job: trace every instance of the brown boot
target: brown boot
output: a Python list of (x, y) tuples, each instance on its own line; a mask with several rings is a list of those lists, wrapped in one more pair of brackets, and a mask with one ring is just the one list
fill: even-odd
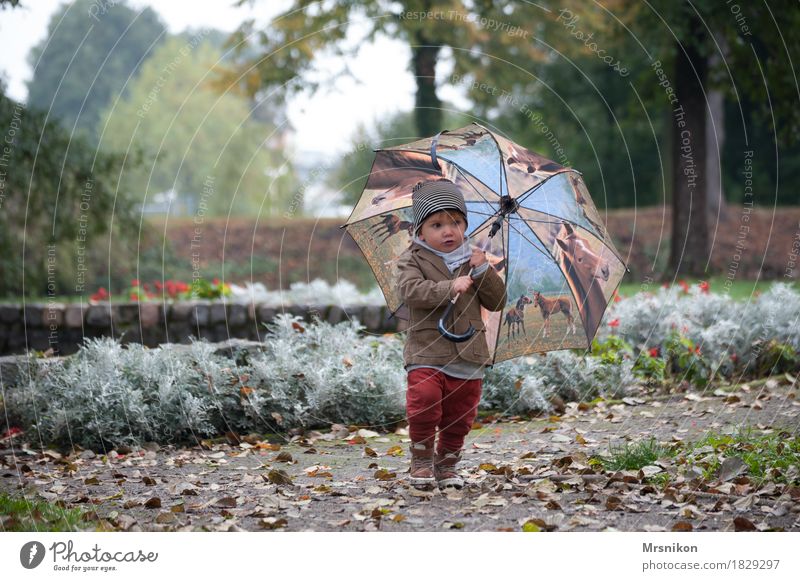
[(433, 466), (434, 452), (433, 442), (422, 442), (414, 443), (412, 442), (410, 446), (411, 458), (411, 463), (409, 481), (412, 486), (419, 487), (432, 487), (435, 482)]
[(454, 451), (442, 450), (437, 453), (435, 458), (434, 475), (439, 487), (444, 488), (450, 486), (461, 489), (464, 485), (464, 480), (456, 473), (456, 466), (461, 458), (460, 451)]

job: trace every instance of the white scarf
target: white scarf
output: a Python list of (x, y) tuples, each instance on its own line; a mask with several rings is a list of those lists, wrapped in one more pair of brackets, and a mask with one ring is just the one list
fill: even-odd
[(442, 258), (451, 274), (455, 272), (461, 265), (469, 261), (472, 254), (472, 250), (469, 243), (469, 239), (465, 237), (462, 245), (452, 251), (447, 253), (436, 250), (415, 236), (412, 241), (429, 250)]

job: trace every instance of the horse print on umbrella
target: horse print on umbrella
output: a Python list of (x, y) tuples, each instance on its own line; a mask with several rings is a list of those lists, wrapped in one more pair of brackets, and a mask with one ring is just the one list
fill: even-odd
[(526, 305), (531, 303), (531, 299), (525, 295), (521, 295), (517, 301), (515, 306), (508, 311), (505, 316), (504, 324), (508, 326), (507, 333), (507, 341), (509, 341), (517, 335), (521, 326), (523, 337), (526, 333), (524, 323), (524, 310)]
[(433, 166), (430, 157), (420, 153), (409, 151), (392, 151), (376, 157), (374, 165), (365, 189), (376, 191), (371, 200), (372, 206), (382, 206), (387, 202), (411, 197), (413, 187), (422, 182), (444, 178), (441, 170)]
[(599, 324), (605, 309), (607, 301), (603, 291), (603, 283), (608, 282), (610, 274), (610, 268), (607, 260), (593, 251), (585, 238), (581, 237), (573, 226), (566, 222), (562, 222), (561, 229), (555, 240), (560, 249), (559, 258), (562, 270), (566, 274), (566, 278), (574, 296), (586, 330), (593, 333)]
[(564, 296), (546, 297), (538, 291), (534, 292), (533, 302), (541, 311), (542, 316), (544, 320), (543, 333), (542, 337), (547, 338), (550, 328), (550, 316), (556, 314), (563, 313), (567, 320), (567, 333), (571, 330), (574, 335), (577, 332), (572, 313), (571, 297)]
[(397, 214), (387, 214), (382, 216), (381, 220), (370, 227), (371, 234), (377, 238), (382, 236), (378, 242), (383, 243), (390, 237), (405, 231), (411, 238), (413, 235), (413, 222), (401, 219)]

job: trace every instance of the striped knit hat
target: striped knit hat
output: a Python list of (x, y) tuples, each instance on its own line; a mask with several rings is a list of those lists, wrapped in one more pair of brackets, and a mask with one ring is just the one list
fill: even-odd
[(425, 219), (432, 214), (442, 210), (457, 210), (462, 213), (466, 223), (467, 217), (466, 205), (462, 194), (454, 183), (446, 179), (435, 181), (429, 181), (415, 187), (412, 193), (412, 206), (414, 218), (414, 232), (417, 233)]

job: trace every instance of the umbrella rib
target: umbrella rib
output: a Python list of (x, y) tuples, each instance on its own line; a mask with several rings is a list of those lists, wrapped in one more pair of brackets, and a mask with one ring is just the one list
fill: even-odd
[[(484, 202), (488, 204), (493, 204), (489, 200), (484, 197), (482, 193), (478, 190), (466, 176), (467, 174), (474, 179), (478, 181), (484, 185), (491, 190), (488, 185), (482, 183), (484, 182), (478, 178), (460, 167), (457, 163), (447, 160), (447, 158), (442, 158), (446, 161), (455, 167), (457, 171), (461, 174), (464, 179), (481, 198)], [(502, 183), (501, 188), (502, 190)]]
[(568, 168), (557, 172), (547, 177), (522, 194), (515, 199), (521, 204), (526, 199), (552, 179), (562, 174), (572, 172), (579, 173), (572, 169)]
[(490, 129), (484, 128), (490, 136), (496, 145), (500, 160), (500, 165), (502, 172), (502, 176), (500, 182), (500, 194), (501, 198), (503, 194), (503, 183), (506, 182), (506, 189), (507, 195), (511, 195), (508, 191), (508, 187), (506, 171), (504, 160), (503, 151), (497, 139)]
[[(504, 254), (506, 274), (504, 284), (506, 291), (508, 287), (508, 281), (510, 278), (510, 262), (508, 256), (510, 248), (506, 248), (508, 242), (505, 238), (505, 229), (500, 227), (501, 243)], [(494, 349), (492, 353), (492, 364), (495, 364), (497, 359), (497, 352), (499, 347), (501, 332), (503, 324), (502, 322), (503, 318), (503, 311), (501, 308), (500, 315), (500, 324), (497, 329), (497, 336), (495, 339)]]
[[(512, 224), (509, 219), (509, 226), (512, 228), (525, 240), (535, 249), (541, 253), (545, 256), (552, 262), (556, 264), (557, 263), (550, 254), (541, 249), (536, 246), (536, 244), (526, 237), (525, 234)], [(532, 229), (531, 231), (536, 236)]]
[[(627, 265), (613, 246), (613, 244), (607, 236), (602, 237), (597, 233), (576, 222), (567, 219), (541, 210), (527, 207), (523, 207), (526, 210), (553, 217), (559, 221), (554, 222), (543, 220), (538, 220), (530, 218), (522, 218), (526, 221), (549, 224), (560, 224), (563, 222), (568, 222), (574, 226), (583, 230), (595, 238), (614, 255), (625, 268), (629, 272)], [(606, 242), (607, 237), (611, 243)]]

